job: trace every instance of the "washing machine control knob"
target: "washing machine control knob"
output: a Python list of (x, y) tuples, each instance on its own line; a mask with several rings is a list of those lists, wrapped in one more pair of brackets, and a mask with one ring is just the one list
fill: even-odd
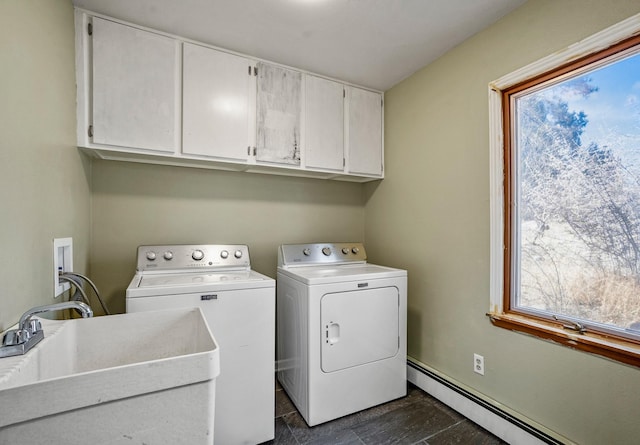
[(227, 259), (229, 255), (229, 252), (226, 250), (224, 250), (220, 252), (220, 257), (223, 259)]
[(146, 253), (146, 258), (150, 261), (154, 261), (156, 258), (156, 253), (152, 251), (150, 251)]
[(308, 248), (306, 248), (303, 250), (303, 254), (306, 256), (310, 256), (311, 252), (312, 251)]
[(355, 254), (359, 253), (359, 248), (355, 247), (353, 247), (352, 250), (353, 253)]
[(243, 254), (241, 250), (236, 250), (234, 254), (235, 258), (239, 259), (241, 258)]
[(330, 256), (331, 254), (331, 249), (329, 247), (325, 247), (322, 249), (322, 253), (326, 256)]
[(204, 253), (202, 250), (196, 249), (198, 250), (193, 251), (192, 256), (193, 260), (199, 261), (203, 259), (204, 257)]
[(346, 255), (347, 254), (350, 252), (350, 249), (345, 247), (346, 248), (342, 248), (342, 253)]
[(173, 253), (170, 251), (166, 251), (163, 256), (165, 260), (169, 260), (168, 261), (173, 259)]

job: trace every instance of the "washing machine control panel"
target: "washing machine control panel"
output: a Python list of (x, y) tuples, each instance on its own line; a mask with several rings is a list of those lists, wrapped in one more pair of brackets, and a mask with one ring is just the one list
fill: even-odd
[(250, 268), (250, 260), (248, 246), (244, 245), (147, 245), (138, 247), (137, 256), (137, 271), (168, 270), (182, 270), (205, 269), (217, 270), (223, 268)]
[(321, 243), (281, 245), (279, 252), (279, 265), (302, 265), (325, 264), (335, 263), (335, 264), (355, 262), (366, 262), (367, 258), (363, 243)]

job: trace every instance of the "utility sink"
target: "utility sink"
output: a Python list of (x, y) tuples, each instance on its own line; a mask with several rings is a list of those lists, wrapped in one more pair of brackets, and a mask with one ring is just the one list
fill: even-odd
[(0, 444), (158, 444), (213, 444), (215, 380), (220, 370), (218, 346), (200, 310), (196, 308), (155, 311), (70, 320), (41, 320), (45, 338), (24, 355), (0, 359)]

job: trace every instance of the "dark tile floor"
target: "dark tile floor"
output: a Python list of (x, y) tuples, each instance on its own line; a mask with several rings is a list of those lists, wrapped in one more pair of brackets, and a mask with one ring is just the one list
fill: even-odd
[(506, 443), (408, 382), (408, 393), (406, 397), (313, 427), (309, 428), (280, 385), (276, 384), (276, 400), (275, 439), (265, 444), (283, 445), (296, 444), (314, 445), (413, 444), (425, 445), (462, 444), (492, 445)]

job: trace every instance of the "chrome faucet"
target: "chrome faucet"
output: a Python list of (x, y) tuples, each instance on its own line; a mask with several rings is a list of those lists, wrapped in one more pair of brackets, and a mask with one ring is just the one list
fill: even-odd
[(77, 309), (81, 314), (83, 318), (88, 318), (93, 316), (93, 311), (88, 305), (82, 302), (74, 301), (68, 301), (55, 304), (40, 306), (30, 309), (21, 316), (18, 326), (18, 330), (28, 329), (29, 327), (32, 316), (39, 313), (51, 312), (68, 309)]
[(82, 302), (74, 301), (68, 301), (54, 304), (35, 307), (25, 312), (20, 318), (17, 329), (7, 331), (4, 337), (2, 346), (0, 348), (0, 358), (24, 354), (45, 337), (40, 321), (32, 318), (35, 314), (58, 311), (68, 309), (75, 309), (79, 311), (83, 318), (88, 318), (93, 316), (93, 312), (89, 305)]

